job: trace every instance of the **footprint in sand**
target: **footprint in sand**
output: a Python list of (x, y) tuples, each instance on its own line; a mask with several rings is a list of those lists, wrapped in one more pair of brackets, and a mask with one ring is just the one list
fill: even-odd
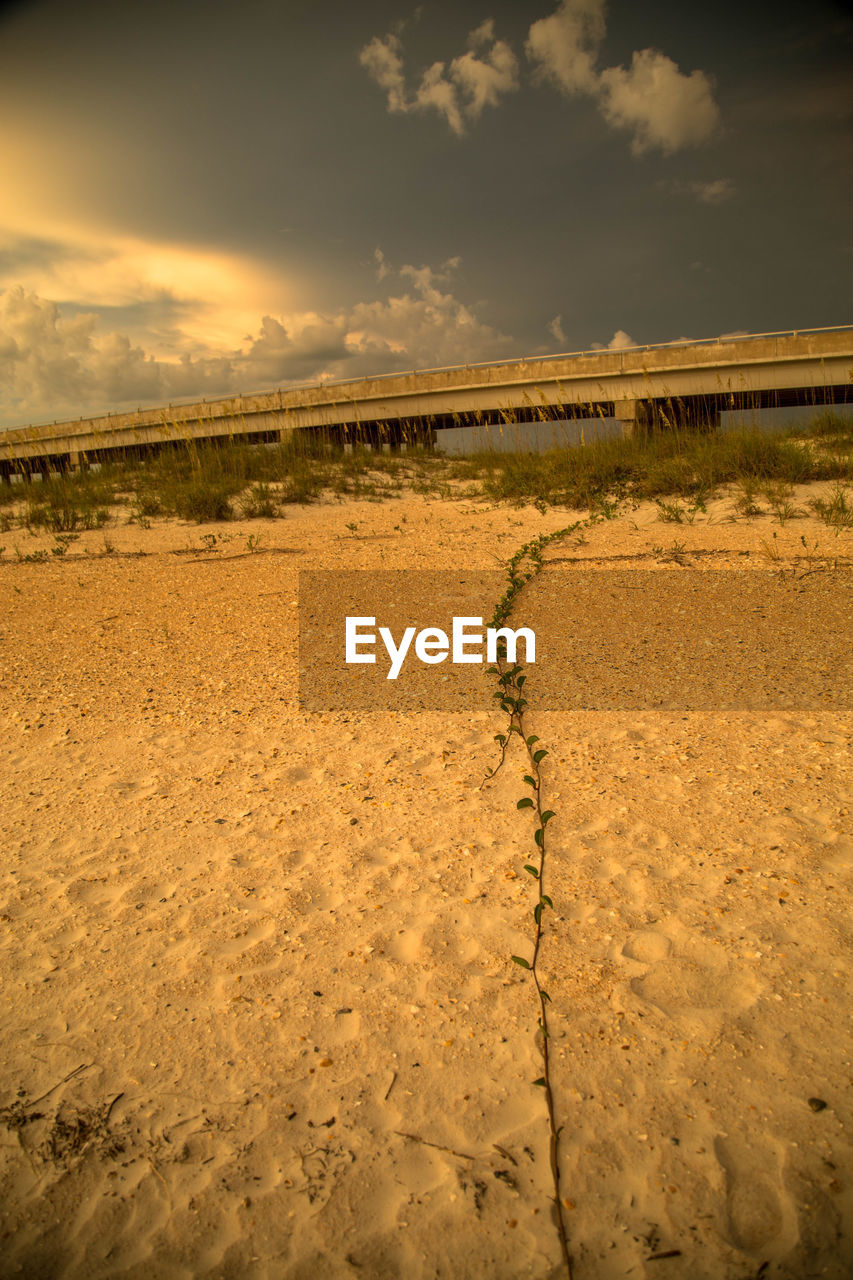
[(474, 962), (478, 958), (481, 953), (482, 948), (476, 938), (469, 936), (470, 937), (458, 939), (456, 943), (456, 961), (462, 965), (468, 965)]
[(729, 1139), (717, 1138), (714, 1144), (715, 1155), (725, 1174), (726, 1194), (726, 1234), (731, 1244), (747, 1252), (764, 1250), (774, 1242), (789, 1248), (797, 1241), (796, 1219), (793, 1207), (780, 1181), (778, 1161), (772, 1153), (764, 1151), (752, 1144)]
[(224, 942), (218, 947), (219, 954), (226, 957), (241, 955), (254, 946), (270, 937), (275, 930), (275, 922), (268, 919), (254, 922), (241, 934), (234, 938)]
[(122, 883), (108, 883), (101, 879), (89, 881), (81, 879), (69, 884), (65, 890), (65, 896), (70, 903), (77, 904), (83, 904), (89, 906), (101, 906), (114, 903), (124, 896), (126, 891)]
[(407, 963), (413, 963), (423, 956), (423, 932), (416, 929), (407, 929), (392, 937), (387, 944), (387, 951), (394, 959)]
[(672, 941), (658, 930), (648, 929), (633, 932), (623, 946), (621, 953), (624, 958), (647, 966), (647, 971), (632, 978), (629, 985), (634, 994), (669, 1017), (677, 1019), (701, 1015), (715, 1023), (717, 1032), (726, 1020), (743, 1013), (753, 1005), (765, 989), (765, 985), (757, 975), (730, 968), (709, 948), (701, 948), (694, 939), (678, 956), (672, 956)]
[(595, 861), (591, 873), (592, 878), (597, 882), (604, 884), (615, 880), (625, 872), (625, 868), (622, 863), (613, 858), (606, 856), (616, 844), (610, 837), (601, 839), (594, 850)]
[(835, 872), (853, 871), (853, 839), (842, 835), (833, 843), (824, 844), (825, 855), (824, 866), (828, 871)]
[(63, 929), (50, 937), (50, 944), (52, 948), (71, 948), (77, 943), (81, 942), (86, 936), (86, 929), (80, 925), (76, 925)]
[(669, 956), (672, 944), (666, 936), (656, 931), (649, 930), (635, 933), (622, 948), (622, 955), (629, 959), (645, 964), (653, 964), (663, 961)]
[(157, 792), (160, 779), (155, 773), (136, 777), (118, 779), (109, 784), (111, 789), (118, 792), (122, 799), (136, 798), (142, 800), (150, 799)]
[(329, 1045), (342, 1045), (359, 1037), (361, 1028), (361, 1018), (358, 1012), (345, 1007), (335, 1012), (331, 1031), (327, 1032), (327, 1041)]
[(759, 997), (765, 985), (754, 975), (697, 965), (683, 959), (671, 964), (655, 964), (645, 976), (632, 979), (630, 985), (635, 994), (671, 1018), (678, 1018), (696, 1011), (711, 1012), (720, 1023), (749, 1009)]

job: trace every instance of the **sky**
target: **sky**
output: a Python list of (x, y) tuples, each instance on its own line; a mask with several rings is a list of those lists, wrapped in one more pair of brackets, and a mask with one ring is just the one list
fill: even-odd
[(838, 0), (717, 1), (696, 5), (668, 0), (457, 0), (447, 3), (190, 0), (6, 0), (0, 20), (0, 428), (324, 380), (515, 357), (853, 323), (853, 12)]

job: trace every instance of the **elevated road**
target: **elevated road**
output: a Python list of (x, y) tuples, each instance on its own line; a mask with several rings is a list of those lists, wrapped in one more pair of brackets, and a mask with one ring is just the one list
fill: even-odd
[(241, 395), (57, 423), (17, 428), (0, 433), (0, 472), (62, 468), (121, 451), (146, 452), (172, 442), (212, 440), (224, 437), (271, 440), (302, 430), (326, 432), (331, 438), (397, 444), (408, 439), (429, 442), (436, 428), (600, 416), (619, 421), (625, 434), (645, 425), (715, 427), (720, 410), (802, 404), (806, 409), (853, 400), (853, 326), (606, 350), (434, 369), (337, 382), (312, 383), (253, 395)]

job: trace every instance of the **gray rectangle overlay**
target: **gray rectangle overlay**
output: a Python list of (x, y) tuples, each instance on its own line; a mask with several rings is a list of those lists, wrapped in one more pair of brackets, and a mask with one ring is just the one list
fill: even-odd
[[(549, 565), (521, 591), (508, 627), (533, 629), (536, 640), (535, 663), (526, 660), (523, 640), (517, 657), (527, 676), (524, 692), (532, 710), (835, 711), (853, 708), (853, 574), (848, 568), (796, 574), (777, 571), (636, 568), (594, 569)], [(299, 571), (299, 698), (306, 711), (475, 711), (493, 707), (494, 678), (487, 675), (485, 632), (507, 580), (500, 571)], [(397, 647), (407, 628), (443, 630), (451, 641), (454, 617), (482, 618), (483, 644), (467, 644), (466, 654), (483, 653), (482, 663), (457, 664), (451, 651), (443, 661), (430, 665), (418, 659), (413, 638), (396, 680), (387, 678), (393, 662), (378, 631), (384, 626)], [(375, 625), (361, 624), (360, 632), (374, 634), (375, 643), (361, 643), (359, 651), (376, 655), (373, 665), (346, 662), (346, 617), (375, 618)]]

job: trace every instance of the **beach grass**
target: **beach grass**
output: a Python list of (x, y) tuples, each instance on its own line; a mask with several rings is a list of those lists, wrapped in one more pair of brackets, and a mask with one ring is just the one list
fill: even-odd
[(824, 414), (813, 423), (808, 422), (783, 433), (769, 435), (754, 429), (727, 433), (696, 433), (677, 430), (598, 441), (580, 447), (556, 449), (541, 453), (479, 453), (455, 461), (454, 475), (481, 483), (486, 495), (496, 501), (539, 502), (587, 510), (604, 500), (631, 498), (638, 501), (681, 499), (701, 503), (727, 485), (760, 487), (770, 484), (800, 484), (820, 480), (843, 480), (853, 478), (853, 423)]
[[(535, 453), (486, 451), (450, 458), (424, 448), (386, 452), (355, 444), (349, 447), (297, 431), (277, 444), (257, 445), (230, 438), (219, 442), (184, 441), (141, 460), (119, 459), (101, 465), (0, 486), (0, 528), (20, 526), (60, 533), (97, 528), (122, 514), (144, 526), (158, 517), (201, 523), (282, 516), (289, 505), (310, 503), (324, 496), (378, 500), (411, 492), (439, 497), (463, 496), (505, 503), (605, 512), (622, 500), (657, 501), (663, 521), (685, 522), (724, 486), (736, 487), (741, 514), (758, 513), (757, 496), (763, 492), (782, 521), (793, 513), (788, 501), (790, 486), (824, 479), (840, 485), (853, 480), (853, 421), (822, 412), (785, 431), (771, 434), (754, 429), (723, 433), (670, 429)], [(842, 500), (836, 502), (833, 519), (847, 522)]]

